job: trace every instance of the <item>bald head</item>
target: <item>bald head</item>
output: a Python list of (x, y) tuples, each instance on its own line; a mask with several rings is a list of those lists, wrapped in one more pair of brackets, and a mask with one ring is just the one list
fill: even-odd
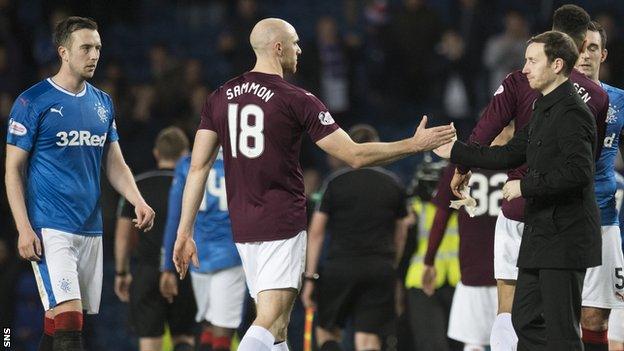
[(286, 21), (276, 18), (267, 18), (258, 22), (254, 27), (250, 35), (250, 43), (253, 49), (257, 53), (271, 48), (277, 42), (282, 42), (295, 32), (295, 28)]
[(295, 29), (292, 25), (285, 21), (277, 18), (269, 18), (259, 21), (254, 27), (250, 35), (250, 43), (256, 55), (257, 60), (254, 70), (267, 70), (282, 75), (284, 71), (291, 73), (295, 73), (297, 69), (297, 58), (301, 53), (301, 49), (299, 46), (299, 39)]

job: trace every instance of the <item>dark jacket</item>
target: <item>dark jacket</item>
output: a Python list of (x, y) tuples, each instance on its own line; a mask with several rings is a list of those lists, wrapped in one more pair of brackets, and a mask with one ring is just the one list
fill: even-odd
[(593, 178), (595, 169), (594, 158), (596, 151), (596, 123), (589, 109), (581, 99), (570, 82), (566, 81), (550, 93), (537, 99), (534, 104), (533, 113), (530, 123), (515, 135), (507, 145), (498, 147), (468, 146), (462, 143), (455, 143), (451, 153), (451, 162), (489, 169), (506, 169), (518, 167), (526, 162), (528, 166), (528, 173), (521, 181), (522, 196), (527, 200), (524, 217), (525, 224), (518, 262), (518, 268), (552, 268), (579, 269), (601, 265), (601, 236), (599, 214), (594, 192)]

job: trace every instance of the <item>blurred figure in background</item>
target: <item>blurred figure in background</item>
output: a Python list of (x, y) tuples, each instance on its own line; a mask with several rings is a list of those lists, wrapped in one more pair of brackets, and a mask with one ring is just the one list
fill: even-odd
[(506, 13), (504, 17), (504, 32), (493, 36), (487, 41), (483, 58), (485, 66), (489, 71), (489, 93), (493, 94), (505, 77), (510, 72), (517, 70), (522, 68), (524, 63), (523, 57), (526, 45), (526, 41), (530, 38), (528, 25), (524, 16), (519, 12), (511, 10)]
[[(502, 199), (502, 188), (507, 178), (506, 173), (486, 170), (475, 170), (469, 184), (469, 194), (477, 203), (469, 208), (464, 207), (458, 210), (458, 226), (460, 243), (459, 256), (461, 279), (455, 290), (449, 318), (448, 337), (464, 344), (464, 351), (485, 351), (489, 344), (492, 326), (496, 317), (497, 307), (496, 281), (494, 277), (494, 230)], [(446, 225), (454, 210), (449, 207), (451, 200), (457, 199), (451, 192), (450, 184), (455, 166), (450, 164), (444, 171), (438, 187), (439, 191), (434, 200), (437, 207), (435, 217), (441, 225), (436, 225), (430, 232), (429, 241), (425, 258), (425, 273), (423, 277), (423, 289), (429, 296), (435, 292), (436, 275), (435, 257), (446, 232)], [(494, 140), (493, 145), (504, 145), (513, 135), (513, 124), (508, 127)]]
[[(406, 246), (406, 253), (412, 255), (405, 280), (405, 286), (407, 290), (407, 308), (414, 346), (416, 351), (440, 351), (459, 350), (459, 344), (448, 339), (446, 333), (452, 298), (455, 287), (460, 280), (460, 269), (458, 259), (458, 247), (459, 241), (457, 229), (457, 216), (454, 212), (449, 218), (442, 218), (441, 215), (436, 216), (437, 203), (436, 198), (437, 194), (442, 193), (438, 184), (443, 170), (448, 163), (444, 161), (433, 161), (430, 155), (426, 155), (422, 163), (418, 166), (408, 192), (411, 197), (409, 204), (409, 223), (411, 227)], [(430, 232), (446, 226), (446, 234), (439, 248), (439, 258), (435, 263), (437, 273), (433, 284), (435, 291), (425, 291), (422, 284), (426, 271), (425, 258)]]
[[(319, 321), (316, 331), (317, 344), (322, 351), (340, 350), (341, 330), (345, 328), (348, 319), (352, 320), (355, 331), (355, 347), (356, 351), (371, 350), (381, 350), (383, 337), (394, 333), (395, 313), (394, 291), (397, 285), (395, 270), (396, 264), (402, 253), (406, 232), (403, 218), (407, 215), (405, 205), (405, 191), (394, 174), (381, 168), (368, 168), (357, 170), (344, 168), (329, 176), (323, 187), (321, 201), (312, 218), (307, 255), (306, 277), (301, 296), (305, 307), (316, 307)], [(348, 132), (356, 143), (375, 142), (379, 140), (376, 130), (368, 125), (356, 125)], [(321, 271), (317, 270), (326, 230), (331, 232), (332, 238), (328, 246), (328, 254)]]
[[(139, 188), (158, 214), (150, 234), (140, 233), (133, 227), (132, 216), (135, 208), (122, 197), (119, 204), (117, 223), (115, 233), (115, 293), (121, 301), (130, 304), (130, 322), (133, 330), (139, 338), (139, 351), (161, 350), (165, 325), (168, 325), (176, 351), (191, 350), (194, 344), (193, 335), (194, 323), (193, 318), (196, 308), (189, 280), (175, 282), (178, 296), (163, 296), (159, 290), (161, 250), (167, 215), (168, 194), (173, 180), (173, 170), (178, 160), (189, 152), (189, 141), (178, 127), (170, 127), (161, 131), (156, 139), (152, 153), (157, 162), (157, 169), (136, 175), (136, 181)], [(137, 263), (130, 268), (130, 259), (133, 252)], [(178, 278), (173, 274), (174, 280)]]
[(234, 8), (232, 13), (226, 21), (226, 29), (221, 32), (218, 38), (217, 46), (216, 50), (221, 54), (230, 65), (230, 74), (236, 74), (240, 72), (246, 72), (252, 68), (254, 63), (253, 59), (254, 55), (248, 44), (249, 38), (249, 34), (256, 23), (263, 17), (258, 8), (258, 4), (256, 0), (238, 0), (230, 3)]

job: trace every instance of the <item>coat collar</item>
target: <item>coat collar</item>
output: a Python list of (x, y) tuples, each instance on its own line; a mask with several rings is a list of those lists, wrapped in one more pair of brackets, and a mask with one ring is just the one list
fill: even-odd
[(545, 110), (549, 108), (563, 98), (567, 96), (572, 96), (576, 91), (572, 83), (568, 79), (548, 94), (537, 99), (534, 104), (534, 109)]

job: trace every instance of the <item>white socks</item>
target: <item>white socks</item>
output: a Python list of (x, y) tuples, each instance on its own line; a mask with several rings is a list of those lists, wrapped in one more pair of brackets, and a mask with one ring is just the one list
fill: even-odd
[(286, 341), (284, 341), (273, 345), (271, 351), (289, 351), (288, 345)]
[(238, 347), (237, 351), (258, 351), (289, 350), (287, 349), (275, 349), (273, 344), (275, 340), (274, 336), (266, 329), (260, 326), (252, 325), (245, 334)]
[(492, 328), (490, 340), (491, 351), (515, 351), (517, 348), (518, 339), (512, 324), (510, 313), (502, 313), (497, 315)]

